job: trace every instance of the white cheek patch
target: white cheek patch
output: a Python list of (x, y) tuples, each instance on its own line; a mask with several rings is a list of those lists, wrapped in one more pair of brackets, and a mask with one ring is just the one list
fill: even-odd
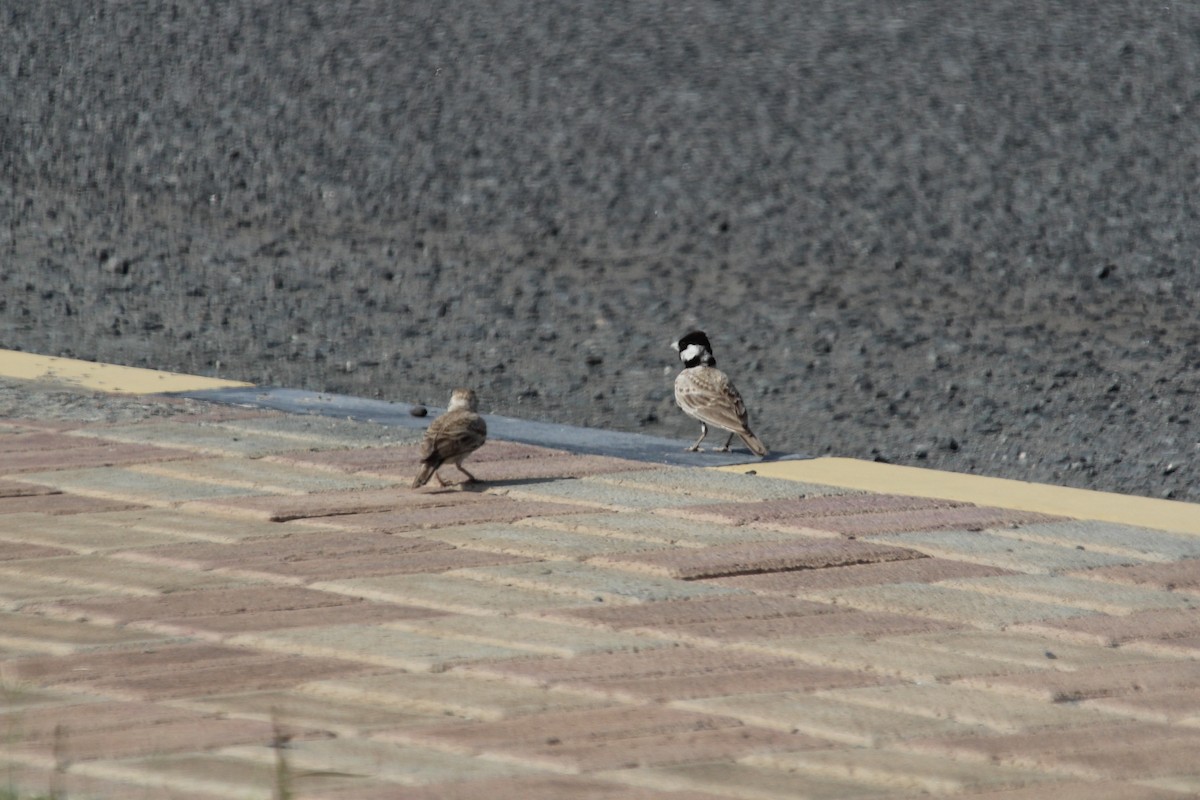
[(691, 344), (680, 351), (680, 357), (683, 362), (687, 362), (700, 357), (706, 352), (705, 348), (697, 344)]

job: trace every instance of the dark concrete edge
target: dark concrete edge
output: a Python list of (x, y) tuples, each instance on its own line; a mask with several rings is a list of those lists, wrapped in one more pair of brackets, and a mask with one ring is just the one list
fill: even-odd
[[(699, 453), (685, 451), (691, 442), (660, 437), (512, 418), (485, 414), (490, 436), (503, 440), (564, 450), (572, 453), (608, 456), (674, 466), (715, 467), (812, 458), (802, 454), (772, 454), (762, 460), (745, 449), (724, 453), (707, 451)], [(232, 388), (173, 393), (165, 396), (182, 397), (215, 403), (366, 422), (395, 427), (422, 429), (444, 409), (430, 407), (426, 417), (415, 417), (411, 412), (414, 406), (400, 402), (372, 400), (345, 395), (279, 388), (253, 387)], [(723, 434), (711, 431), (709, 441), (719, 445)]]

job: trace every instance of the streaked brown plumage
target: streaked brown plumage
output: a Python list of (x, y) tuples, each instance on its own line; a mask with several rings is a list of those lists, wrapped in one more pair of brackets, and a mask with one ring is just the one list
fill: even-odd
[(478, 403), (475, 391), (468, 389), (460, 388), (454, 390), (445, 413), (430, 423), (420, 450), (421, 469), (411, 485), (415, 489), (427, 484), (431, 477), (435, 478), (441, 487), (446, 485), (437, 470), (447, 462), (452, 462), (467, 478), (470, 483), (477, 479), (462, 466), (462, 461), (486, 442), (487, 424), (477, 412)]
[(685, 413), (701, 422), (702, 435), (688, 450), (697, 452), (708, 431), (709, 424), (730, 432), (728, 439), (718, 451), (727, 451), (734, 435), (739, 436), (751, 451), (761, 457), (768, 455), (768, 449), (748, 427), (748, 411), (740, 394), (726, 374), (715, 367), (715, 362), (707, 336), (702, 331), (693, 331), (674, 344), (685, 366), (675, 380), (674, 389), (676, 402)]

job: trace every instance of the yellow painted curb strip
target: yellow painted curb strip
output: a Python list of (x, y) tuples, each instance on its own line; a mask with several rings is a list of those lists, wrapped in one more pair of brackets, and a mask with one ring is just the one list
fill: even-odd
[(1200, 505), (1189, 503), (1034, 483), (843, 458), (828, 457), (807, 460), (770, 462), (716, 468), (732, 472), (744, 472), (753, 468), (759, 475), (877, 492), (949, 499), (978, 504), (1045, 513), (1074, 518), (1118, 523), (1183, 533), (1200, 534)]
[(196, 391), (251, 386), (247, 383), (132, 367), (97, 363), (65, 358), (52, 357), (0, 349), (0, 377), (25, 380), (47, 380), (100, 392), (124, 394), (154, 394), (172, 392)]

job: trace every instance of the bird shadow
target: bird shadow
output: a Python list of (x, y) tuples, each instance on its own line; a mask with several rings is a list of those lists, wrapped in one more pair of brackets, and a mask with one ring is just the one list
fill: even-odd
[(575, 476), (549, 476), (545, 477), (531, 477), (515, 479), (481, 480), (470, 482), (465, 481), (449, 483), (443, 487), (424, 487), (427, 494), (434, 494), (460, 492), (485, 493), (488, 489), (501, 488), (508, 488), (535, 485), (565, 480), (578, 480)]
[(506, 488), (535, 485), (566, 480), (578, 480), (576, 476), (548, 476), (544, 477), (533, 477), (491, 480), (480, 480), (473, 483), (460, 484), (464, 491), (484, 492), (491, 488)]

